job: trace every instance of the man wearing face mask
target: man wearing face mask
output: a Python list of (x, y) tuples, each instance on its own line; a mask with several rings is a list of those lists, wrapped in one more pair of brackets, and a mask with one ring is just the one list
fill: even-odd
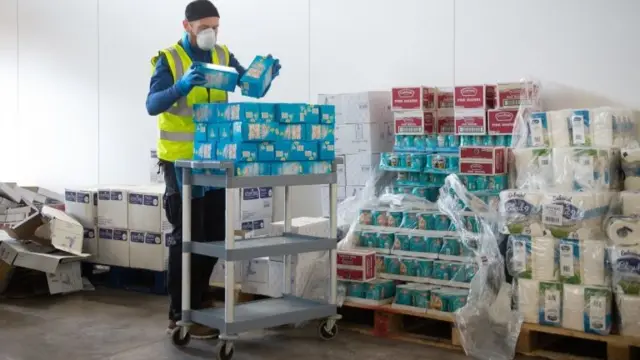
[[(176, 44), (162, 51), (151, 60), (154, 70), (146, 103), (148, 113), (153, 116), (157, 115), (160, 134), (157, 149), (160, 167), (163, 171), (166, 187), (163, 199), (167, 219), (173, 226), (169, 248), (168, 285), (170, 295), (169, 332), (176, 328), (176, 323), (181, 317), (182, 228), (181, 197), (181, 175), (173, 164), (177, 159), (192, 159), (195, 126), (192, 120), (192, 105), (198, 103), (227, 102), (227, 92), (202, 87), (206, 82), (204, 76), (191, 65), (194, 61), (211, 63), (235, 68), (241, 77), (246, 71), (226, 46), (216, 43), (220, 17), (217, 9), (209, 0), (196, 0), (187, 5), (183, 25), (186, 32)], [(193, 187), (191, 234), (193, 241), (204, 241), (223, 240), (225, 236), (225, 190)], [(191, 287), (191, 309), (200, 309), (208, 307), (204, 298), (209, 286), (209, 278), (218, 259), (192, 254)], [(219, 331), (194, 324), (189, 331), (193, 339), (215, 338)], [(280, 69), (274, 69), (274, 77)]]

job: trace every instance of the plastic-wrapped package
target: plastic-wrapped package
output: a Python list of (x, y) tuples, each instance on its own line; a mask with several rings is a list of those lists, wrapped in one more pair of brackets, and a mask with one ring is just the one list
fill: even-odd
[(640, 144), (637, 142), (632, 142), (621, 150), (621, 165), (625, 176), (624, 185), (625, 190), (632, 191), (636, 191), (640, 190)]
[[(478, 271), (472, 280), (466, 305), (456, 312), (456, 326), (460, 329), (461, 341), (466, 353), (473, 357), (483, 359), (512, 359), (515, 353), (515, 348), (523, 318), (518, 312), (511, 309), (511, 285), (505, 282), (504, 261), (498, 249), (498, 214), (492, 210), (478, 198), (468, 192), (456, 175), (449, 175), (445, 181), (445, 185), (441, 188), (438, 203), (439, 209), (448, 216), (463, 244), (468, 244), (478, 261), (479, 265)], [(470, 217), (475, 225), (475, 230), (465, 226)], [(470, 209), (472, 215), (465, 215), (464, 209)]]

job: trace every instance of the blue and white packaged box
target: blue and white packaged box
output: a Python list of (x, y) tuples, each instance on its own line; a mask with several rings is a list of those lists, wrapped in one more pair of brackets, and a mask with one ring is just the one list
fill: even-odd
[(332, 142), (328, 141), (318, 142), (319, 150), (318, 156), (319, 160), (326, 160), (331, 161), (335, 159), (335, 144)]
[(260, 108), (258, 103), (252, 103), (249, 102), (245, 103), (232, 103), (218, 104), (217, 121), (222, 122), (232, 122), (236, 121), (247, 122), (255, 122), (259, 121), (260, 113)]
[(220, 161), (230, 161), (249, 162), (253, 162), (257, 161), (258, 145), (255, 143), (230, 143), (222, 142), (217, 144), (216, 159)]
[(214, 141), (218, 139), (218, 124), (210, 123), (212, 124), (207, 124), (207, 140), (210, 141)]
[(235, 142), (250, 141), (260, 142), (277, 140), (279, 128), (276, 123), (255, 123), (233, 122), (233, 135), (232, 137)]
[(271, 103), (259, 103), (259, 109), (260, 113), (259, 120), (262, 122), (272, 122), (276, 120), (276, 105)]
[(317, 105), (315, 106), (319, 109), (320, 119), (320, 123), (325, 124), (334, 124), (335, 122), (335, 106), (333, 105)]
[(316, 124), (320, 122), (320, 115), (319, 108), (308, 104), (277, 104), (276, 109), (276, 117), (279, 122), (291, 124), (305, 123)]
[(208, 141), (208, 125), (205, 123), (196, 123), (195, 125), (195, 129), (194, 140), (197, 142), (204, 142)]
[(335, 142), (335, 128), (333, 125), (315, 124), (305, 124), (304, 130), (305, 134), (303, 136), (305, 140), (310, 141), (324, 141)]
[(203, 103), (199, 104), (194, 104), (193, 109), (193, 114), (194, 114), (193, 118), (194, 122), (215, 122), (216, 120), (218, 109), (219, 104), (215, 103)]
[(193, 157), (194, 160), (216, 160), (216, 141), (209, 141), (207, 142), (198, 142), (194, 144), (194, 148)]
[(308, 174), (324, 174), (331, 173), (332, 171), (332, 163), (328, 161), (309, 161), (304, 163), (305, 167), (304, 173)]
[(314, 142), (296, 141), (281, 141), (275, 143), (275, 159), (278, 161), (295, 161), (318, 160), (318, 144)]
[(271, 82), (272, 81), (273, 67), (277, 64), (278, 60), (271, 57), (260, 56), (256, 56), (245, 73), (240, 80), (241, 93), (245, 96), (259, 98), (263, 97)]
[(217, 135), (219, 140), (224, 141), (231, 141), (231, 140), (233, 136), (233, 123), (217, 123), (219, 124), (215, 124), (215, 125), (217, 129)]
[(275, 147), (274, 143), (270, 142), (263, 142), (259, 144), (258, 145), (258, 161), (262, 162), (265, 161), (274, 161), (275, 159)]
[(229, 92), (234, 92), (235, 89), (238, 82), (239, 75), (235, 68), (200, 62), (193, 62), (196, 69), (204, 75), (206, 82), (203, 87), (221, 90)]
[(271, 174), (275, 176), (282, 175), (304, 175), (305, 167), (303, 162), (297, 161), (290, 162), (275, 162), (271, 164)]
[(278, 140), (282, 141), (286, 141), (288, 140), (293, 141), (298, 140), (303, 140), (304, 132), (304, 128), (302, 124), (280, 124), (279, 127)]
[(240, 162), (235, 164), (235, 176), (267, 176), (271, 175), (271, 166), (269, 163), (259, 162)]

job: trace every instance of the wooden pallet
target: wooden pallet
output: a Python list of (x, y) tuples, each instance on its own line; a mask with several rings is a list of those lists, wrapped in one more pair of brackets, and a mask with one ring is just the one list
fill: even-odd
[(596, 359), (623, 360), (639, 359), (640, 338), (631, 337), (613, 334), (604, 336), (568, 329), (525, 323), (522, 327), (516, 349), (516, 353), (553, 360), (563, 359), (580, 360)]
[[(346, 302), (341, 309), (344, 319), (341, 323), (342, 327), (360, 333), (444, 348), (462, 350), (459, 332), (455, 326), (453, 313), (433, 312), (426, 313), (394, 308), (390, 305), (382, 305), (374, 306), (351, 302)], [(620, 360), (635, 360), (640, 359), (640, 338), (631, 337), (612, 334), (606, 336), (596, 335), (568, 329), (525, 323), (522, 327), (516, 348), (516, 352), (520, 354), (553, 360), (591, 360), (595, 359)], [(432, 329), (440, 329), (438, 336), (416, 333), (415, 329), (407, 326), (407, 320), (412, 318), (423, 323)], [(368, 324), (353, 324), (354, 311), (373, 315), (373, 321)]]
[[(346, 302), (341, 309), (344, 321), (341, 321), (340, 326), (349, 330), (369, 335), (383, 337), (415, 343), (449, 349), (462, 350), (459, 333), (454, 324), (454, 315), (450, 313), (436, 312), (424, 313), (403, 309), (394, 308), (390, 305), (368, 305), (352, 302)], [(373, 321), (368, 324), (355, 324), (350, 322), (357, 316), (373, 313)], [(349, 313), (354, 309), (365, 312), (360, 314)]]

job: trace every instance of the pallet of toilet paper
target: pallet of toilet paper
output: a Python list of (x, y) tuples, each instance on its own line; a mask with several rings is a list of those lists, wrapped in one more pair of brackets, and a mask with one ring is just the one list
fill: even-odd
[(219, 104), (196, 104), (194, 108), (196, 131), (194, 146), (194, 160), (214, 160), (235, 162), (235, 176), (303, 175), (308, 174), (328, 173), (332, 171), (332, 161), (335, 157), (335, 108), (330, 105), (245, 103), (223, 103)]
[[(163, 201), (164, 185), (139, 186), (105, 186), (94, 188), (69, 188), (65, 190), (65, 202), (66, 212), (80, 222), (84, 228), (84, 250), (91, 255), (90, 261), (101, 265), (125, 267), (162, 271), (167, 270), (168, 246), (172, 243), (171, 234), (172, 227), (166, 218)], [(273, 211), (271, 188), (238, 189), (235, 230), (242, 230), (246, 237), (269, 235)]]

